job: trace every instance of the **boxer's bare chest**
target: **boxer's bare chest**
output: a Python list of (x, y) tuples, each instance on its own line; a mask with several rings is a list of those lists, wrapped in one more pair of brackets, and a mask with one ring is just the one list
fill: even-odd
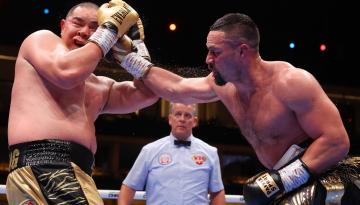
[(280, 138), (293, 134), (292, 129), (298, 128), (298, 124), (294, 115), (273, 92), (269, 89), (267, 89), (256, 91), (250, 94), (246, 93), (241, 93), (235, 90), (234, 90), (222, 96), (222, 100), (225, 105), (226, 106), (241, 130), (242, 133), (253, 146), (257, 146), (260, 144), (276, 144)]

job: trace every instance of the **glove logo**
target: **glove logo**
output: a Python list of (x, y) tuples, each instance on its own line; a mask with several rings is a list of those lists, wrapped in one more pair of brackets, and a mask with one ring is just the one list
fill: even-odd
[(261, 189), (268, 198), (269, 198), (273, 195), (280, 190), (279, 188), (273, 179), (270, 175), (269, 173), (264, 173), (264, 174), (257, 178), (256, 181), (256, 182)]
[(119, 11), (113, 14), (112, 17), (114, 19), (119, 23), (122, 24), (122, 23), (125, 18), (130, 12), (131, 10), (126, 6), (128, 5), (124, 5), (122, 9)]

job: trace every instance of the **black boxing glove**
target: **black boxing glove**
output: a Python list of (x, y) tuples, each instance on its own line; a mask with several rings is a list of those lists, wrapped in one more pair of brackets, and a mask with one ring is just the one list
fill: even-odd
[(274, 201), (278, 199), (285, 194), (299, 187), (304, 184), (310, 179), (311, 175), (307, 166), (303, 163), (301, 159), (297, 159), (279, 170), (266, 171), (249, 178), (244, 186), (243, 191), (244, 198), (246, 205), (267, 205)]

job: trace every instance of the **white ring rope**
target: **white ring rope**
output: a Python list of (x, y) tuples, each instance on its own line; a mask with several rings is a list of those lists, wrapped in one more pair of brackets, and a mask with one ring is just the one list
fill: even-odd
[[(119, 192), (120, 191), (114, 190), (99, 190), (99, 191), (101, 198), (106, 199), (117, 199)], [(235, 203), (244, 204), (245, 202), (242, 195), (226, 195), (225, 198), (226, 202), (229, 203)], [(134, 199), (137, 200), (146, 200), (146, 193), (143, 191), (137, 191), (134, 196)], [(6, 186), (4, 185), (0, 185), (0, 194), (6, 194)]]
[(15, 56), (1, 55), (0, 53), (0, 60), (4, 60), (15, 61), (16, 59), (16, 57)]

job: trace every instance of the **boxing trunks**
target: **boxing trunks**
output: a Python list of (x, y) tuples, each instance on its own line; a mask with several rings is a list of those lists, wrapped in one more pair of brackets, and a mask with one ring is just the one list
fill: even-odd
[[(332, 168), (320, 175), (315, 177), (307, 183), (282, 197), (278, 200), (274, 201), (271, 205), (344, 205), (360, 205), (360, 157), (347, 157)], [(295, 155), (304, 153), (299, 147), (293, 145), (279, 162), (287, 158), (291, 160)]]
[(57, 140), (42, 140), (12, 145), (9, 147), (10, 155), (9, 167), (10, 172), (7, 178), (6, 186), (7, 192), (6, 194), (9, 205), (13, 205), (58, 204), (100, 205), (104, 203), (103, 202), (98, 192), (95, 184), (91, 176), (92, 170), (94, 163), (94, 157), (91, 151), (81, 145), (69, 141)]

